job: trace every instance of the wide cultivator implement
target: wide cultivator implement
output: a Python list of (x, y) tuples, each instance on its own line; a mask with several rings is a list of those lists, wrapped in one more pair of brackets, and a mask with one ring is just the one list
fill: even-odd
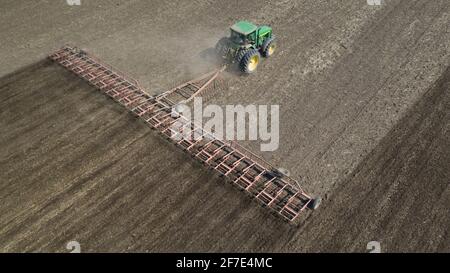
[[(173, 108), (182, 103), (187, 103), (195, 97), (215, 88), (220, 74), (225, 68), (218, 69), (195, 80), (188, 82), (156, 96), (151, 96), (142, 89), (136, 81), (110, 66), (103, 63), (99, 60), (86, 52), (74, 47), (67, 46), (48, 56), (54, 61), (84, 79), (90, 84), (119, 103), (175, 144), (190, 154), (195, 158), (224, 177), (277, 214), (287, 220), (294, 222), (305, 209), (317, 207), (317, 201), (305, 193), (300, 187), (298, 182), (287, 176), (281, 176), (274, 167), (250, 151), (234, 142), (230, 142), (218, 139), (212, 133), (204, 131), (201, 127), (197, 126), (183, 116), (174, 114)], [(180, 137), (180, 133), (174, 123), (187, 125), (192, 135), (203, 137), (186, 138)]]

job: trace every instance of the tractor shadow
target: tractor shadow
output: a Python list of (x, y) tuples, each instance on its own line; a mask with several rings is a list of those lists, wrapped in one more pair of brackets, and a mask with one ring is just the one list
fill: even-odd
[[(228, 63), (223, 60), (223, 59), (216, 54), (215, 48), (207, 48), (199, 53), (199, 55), (202, 60), (219, 68)], [(237, 64), (228, 64), (228, 65), (225, 71), (230, 74), (234, 76), (245, 77), (250, 76), (250, 74), (242, 73), (244, 72), (240, 71)]]
[(204, 61), (215, 65), (219, 66), (224, 63), (223, 62), (219, 56), (217, 56), (217, 55), (214, 48), (207, 48), (199, 53), (200, 58)]

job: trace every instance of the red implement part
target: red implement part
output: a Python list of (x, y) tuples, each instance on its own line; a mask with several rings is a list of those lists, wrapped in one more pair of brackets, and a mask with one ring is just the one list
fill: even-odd
[[(255, 154), (236, 143), (218, 139), (211, 133), (194, 124), (181, 115), (172, 114), (173, 107), (180, 103), (187, 103), (197, 96), (215, 87), (215, 82), (225, 67), (212, 72), (156, 96), (151, 96), (142, 89), (136, 81), (96, 58), (86, 52), (70, 46), (65, 46), (48, 57), (87, 81), (92, 85), (127, 108), (131, 112), (168, 138), (174, 143), (189, 153), (222, 176), (226, 177), (236, 185), (279, 215), (291, 222), (295, 221), (313, 199), (300, 188), (298, 182), (289, 177), (280, 177), (273, 172), (274, 167)], [(177, 122), (185, 126), (189, 126), (192, 134), (203, 137), (190, 139), (182, 138), (172, 125)]]

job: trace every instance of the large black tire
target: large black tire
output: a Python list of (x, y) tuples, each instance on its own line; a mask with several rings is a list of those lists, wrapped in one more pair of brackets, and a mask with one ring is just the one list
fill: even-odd
[(273, 55), (274, 51), (275, 51), (276, 45), (274, 37), (273, 37), (266, 39), (266, 40), (263, 44), (261, 48), (261, 54), (265, 57), (267, 58)]
[(241, 62), (246, 53), (250, 50), (244, 48), (239, 50), (235, 57), (235, 64), (236, 62), (239, 66)]
[(286, 176), (290, 176), (290, 171), (284, 168), (280, 167), (281, 168), (273, 169), (272, 171), (275, 176), (282, 178)]
[(322, 202), (322, 198), (320, 197), (316, 197), (316, 198), (312, 200), (309, 204), (309, 208), (313, 210), (317, 210)]
[(260, 62), (261, 56), (258, 50), (255, 49), (251, 49), (245, 54), (240, 63), (240, 70), (245, 73), (249, 74), (255, 72)]

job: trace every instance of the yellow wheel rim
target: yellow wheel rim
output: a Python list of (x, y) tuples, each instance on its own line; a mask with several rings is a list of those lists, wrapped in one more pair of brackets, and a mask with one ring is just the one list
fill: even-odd
[(271, 56), (275, 51), (275, 45), (270, 45), (268, 49), (268, 55)]
[(254, 71), (257, 67), (259, 63), (259, 56), (257, 55), (253, 55), (255, 56), (252, 56), (249, 62), (248, 66), (248, 70), (250, 71)]

